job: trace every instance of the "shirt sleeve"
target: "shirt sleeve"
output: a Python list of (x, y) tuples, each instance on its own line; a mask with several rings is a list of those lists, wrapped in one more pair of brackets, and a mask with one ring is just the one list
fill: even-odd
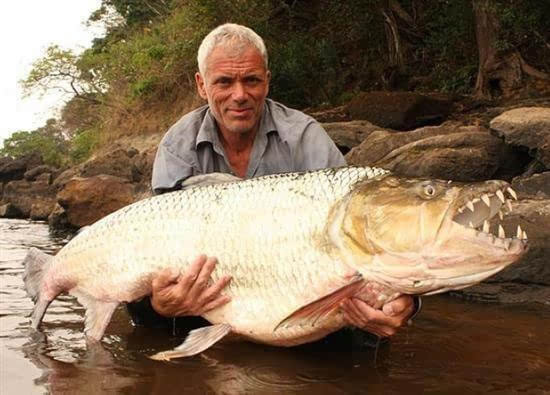
[(176, 155), (172, 152), (161, 142), (158, 148), (153, 165), (151, 186), (152, 184), (153, 193), (158, 194), (179, 188), (182, 182), (193, 174), (193, 165), (181, 157)]
[(323, 168), (338, 167), (345, 166), (346, 162), (344, 157), (322, 126), (316, 122), (310, 122), (306, 127), (299, 142), (296, 152), (296, 163), (297, 171), (302, 171), (315, 170)]

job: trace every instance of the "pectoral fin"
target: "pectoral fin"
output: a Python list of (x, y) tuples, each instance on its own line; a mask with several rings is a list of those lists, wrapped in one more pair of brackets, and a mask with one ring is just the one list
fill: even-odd
[(364, 285), (364, 278), (358, 273), (351, 278), (349, 282), (329, 294), (302, 307), (295, 311), (279, 323), (274, 330), (275, 331), (282, 327), (290, 327), (296, 325), (303, 325), (308, 324), (312, 326), (321, 318), (329, 314), (333, 311), (338, 308), (341, 302), (357, 293), (360, 288)]
[(174, 349), (160, 352), (149, 357), (152, 359), (169, 361), (174, 358), (186, 357), (195, 355), (207, 349), (227, 335), (231, 330), (231, 325), (222, 323), (197, 329), (190, 331), (184, 342)]

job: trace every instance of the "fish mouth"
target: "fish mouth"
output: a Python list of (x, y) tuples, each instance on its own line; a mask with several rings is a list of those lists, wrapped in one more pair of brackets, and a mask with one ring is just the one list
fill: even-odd
[(470, 190), (465, 193), (452, 219), (453, 222), (460, 225), (470, 233), (481, 241), (493, 244), (496, 247), (503, 248), (508, 251), (511, 246), (516, 246), (522, 249), (527, 245), (527, 234), (518, 223), (515, 234), (507, 236), (501, 223), (505, 217), (512, 212), (512, 200), (517, 200), (517, 193), (504, 181), (490, 183), (481, 191)]

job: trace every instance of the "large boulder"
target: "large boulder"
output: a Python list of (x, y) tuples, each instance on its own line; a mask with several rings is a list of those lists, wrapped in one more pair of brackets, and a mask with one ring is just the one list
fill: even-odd
[(110, 175), (126, 179), (126, 180), (134, 182), (140, 182), (142, 178), (141, 170), (136, 166), (135, 162), (138, 152), (135, 148), (126, 149), (118, 148), (114, 150), (90, 160), (81, 165), (79, 173), (80, 177), (91, 177), (102, 174)]
[(498, 135), (504, 138), (507, 144), (525, 147), (529, 150), (530, 154), (544, 165), (550, 171), (550, 108), (544, 107), (527, 107), (525, 108), (519, 108), (507, 111), (495, 118), (490, 123), (490, 128)]
[(26, 180), (16, 180), (8, 182), (4, 187), (3, 191), (2, 200), (5, 203), (10, 203), (18, 209), (22, 213), (22, 217), (26, 218), (30, 217), (32, 208), (34, 204), (39, 204), (43, 211), (52, 210), (55, 204), (55, 190), (46, 177), (40, 177), (35, 181), (31, 182)]
[(52, 174), (56, 174), (60, 171), (59, 170), (53, 167), (46, 165), (39, 165), (39, 166), (32, 168), (24, 173), (24, 178), (28, 181), (34, 181), (39, 176), (46, 173)]
[(10, 203), (5, 203), (7, 204), (0, 205), (0, 218), (23, 218), (23, 214), (21, 212), (17, 207)]
[(512, 180), (512, 187), (517, 192), (520, 199), (529, 198), (550, 199), (550, 171), (539, 173), (528, 176), (523, 176), (517, 177)]
[(446, 120), (452, 110), (453, 106), (452, 102), (448, 98), (431, 96), (410, 92), (395, 92), (375, 91), (373, 92), (362, 92), (352, 99), (348, 105), (348, 111), (352, 120), (366, 120), (383, 128), (388, 128), (398, 130), (409, 130), (423, 126), (439, 124)]
[(77, 177), (67, 182), (63, 188), (57, 195), (57, 201), (61, 207), (65, 210), (68, 223), (73, 227), (79, 228), (93, 223), (105, 216), (133, 202), (134, 200), (134, 186), (126, 179), (109, 175), (99, 175), (87, 178)]
[(461, 181), (474, 181), (492, 178), (502, 164), (516, 159), (502, 154), (506, 152), (505, 146), (502, 140), (490, 134), (487, 129), (477, 126), (465, 126), (450, 122), (436, 127), (426, 127), (408, 132), (397, 132), (377, 130), (371, 133), (361, 144), (350, 151), (346, 156), (347, 162), (353, 165), (364, 165), (381, 167), (402, 175), (414, 177), (431, 177)]
[(342, 152), (346, 153), (366, 139), (371, 133), (377, 130), (381, 130), (381, 128), (367, 121), (359, 120), (360, 121), (338, 122), (325, 123), (322, 125), (334, 142)]

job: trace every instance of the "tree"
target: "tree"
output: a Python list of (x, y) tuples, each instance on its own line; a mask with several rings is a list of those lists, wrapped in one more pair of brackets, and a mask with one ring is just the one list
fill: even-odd
[(491, 99), (497, 96), (510, 96), (512, 92), (522, 86), (526, 75), (536, 78), (550, 80), (549, 75), (534, 68), (526, 62), (517, 48), (513, 43), (507, 43), (503, 46), (501, 27), (501, 20), (499, 16), (499, 7), (503, 6), (494, 0), (473, 0), (473, 7), (475, 18), (475, 27), (479, 58), (479, 65), (476, 83), (474, 90), (474, 96), (480, 99)]
[(44, 126), (31, 131), (19, 131), (14, 133), (4, 141), (4, 145), (0, 150), (0, 156), (8, 156), (14, 158), (22, 157), (36, 152), (40, 153), (45, 163), (54, 166), (61, 167), (66, 163), (69, 146), (69, 142), (63, 132), (58, 122), (54, 119), (49, 119)]
[(62, 92), (67, 93), (84, 100), (99, 104), (106, 104), (103, 99), (104, 93), (107, 89), (107, 84), (102, 80), (100, 72), (91, 65), (85, 62), (86, 58), (75, 54), (72, 50), (64, 50), (55, 44), (47, 48), (45, 56), (35, 62), (28, 76), (25, 80), (21, 81), (24, 92), (28, 95), (35, 92), (43, 94), (49, 90), (54, 89)]

